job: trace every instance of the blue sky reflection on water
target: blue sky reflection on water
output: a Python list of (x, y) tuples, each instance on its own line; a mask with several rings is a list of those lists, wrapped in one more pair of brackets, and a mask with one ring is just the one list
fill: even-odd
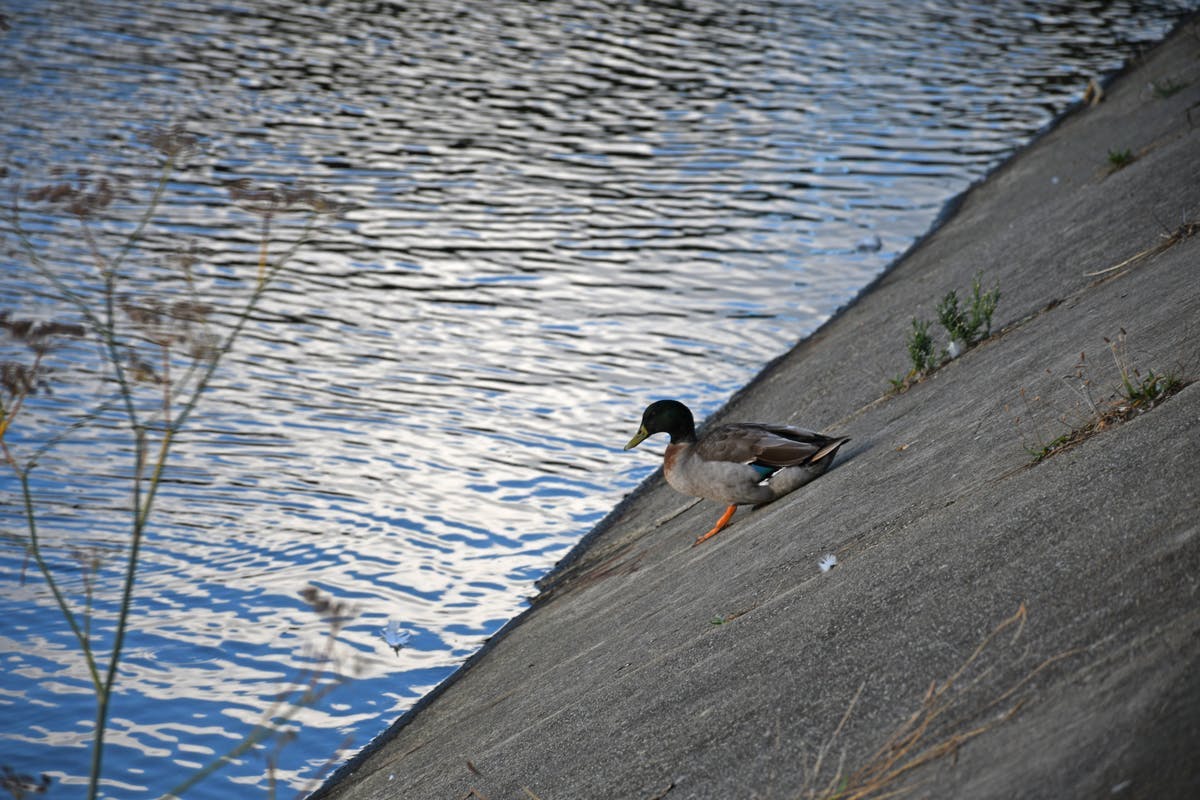
[[(552, 0), (535, 4), (413, 2), (380, 14), (358, 3), (263, 3), (250, 7), (104, 1), (85, 8), (66, 2), (0, 2), (9, 22), (0, 51), (0, 151), (9, 186), (45, 183), (53, 166), (93, 169), (124, 181), (114, 220), (96, 224), (107, 247), (132, 227), (153, 175), (153, 153), (137, 140), (151, 125), (180, 121), (203, 142), (171, 182), (162, 215), (125, 266), (132, 294), (177, 297), (183, 282), (171, 265), (181, 244), (196, 242), (201, 290), (222, 310), (242, 294), (256, 262), (256, 220), (229, 202), (221, 182), (245, 176), (265, 185), (301, 179), (353, 208), (301, 249), (217, 378), (171, 461), (144, 554), (134, 628), (114, 710), (107, 797), (157, 797), (190, 770), (237, 743), (271, 708), (280, 686), (303, 685), (323, 653), (335, 658), (318, 689), (352, 676), (291, 721), (297, 741), (262, 747), (188, 794), (224, 798), (233, 784), (265, 794), (270, 772), (298, 792), (334, 757), (358, 749), (445, 677), (523, 606), (537, 579), (657, 464), (650, 452), (622, 453), (645, 402), (670, 394), (709, 414), (769, 360), (824, 321), (926, 230), (944, 204), (1078, 97), (1086, 81), (1162, 35), (1188, 2), (972, 5), (769, 3), (618, 6)], [(0, 738), (12, 766), (74, 785), (85, 772), (93, 705), (74, 641), (25, 556), (14, 480), (0, 475), (0, 664)], [(81, 558), (98, 558), (93, 629), (102, 638), (111, 628), (127, 522), (130, 441), (116, 414), (108, 414), (50, 454), (34, 479), (45, 538), (66, 592), (81, 602), (87, 590)], [(58, 353), (55, 395), (38, 397), (6, 441), (28, 451), (74, 409), (106, 393), (91, 342)], [(56, 294), (23, 260), (5, 222), (0, 309), (43, 320), (64, 313)], [(95, 268), (69, 219), (31, 214), (24, 219), (58, 274), (82, 288)], [(298, 594), (308, 586), (344, 606), (336, 624)], [(414, 634), (397, 654), (380, 635), (390, 617)], [(891, 364), (854, 366), (883, 390), (904, 357)], [(834, 397), (815, 427), (841, 417)], [(0, 360), (24, 355), (7, 339)], [(297, 232), (280, 220), (281, 241)]]

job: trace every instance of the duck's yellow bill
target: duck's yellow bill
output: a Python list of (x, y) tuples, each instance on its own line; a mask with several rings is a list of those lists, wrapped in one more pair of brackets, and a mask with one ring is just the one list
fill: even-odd
[(638, 431), (625, 446), (623, 450), (628, 450), (634, 448), (650, 435), (643, 424)]

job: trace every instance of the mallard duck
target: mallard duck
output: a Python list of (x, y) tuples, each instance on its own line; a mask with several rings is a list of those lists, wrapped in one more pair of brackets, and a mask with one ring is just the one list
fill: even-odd
[(728, 524), (739, 504), (766, 504), (796, 489), (826, 472), (840, 447), (849, 437), (832, 437), (796, 427), (778, 424), (736, 423), (716, 426), (697, 439), (693, 414), (684, 404), (674, 400), (658, 400), (645, 409), (639, 430), (623, 449), (630, 450), (653, 434), (664, 432), (670, 435), (663, 466), (666, 479), (673, 488), (684, 494), (730, 504), (711, 530), (695, 539), (694, 546), (714, 536)]

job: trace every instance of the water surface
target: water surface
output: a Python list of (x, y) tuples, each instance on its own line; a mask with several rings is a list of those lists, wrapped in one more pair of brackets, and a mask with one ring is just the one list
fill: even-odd
[[(382, 730), (525, 606), (535, 581), (656, 465), (651, 452), (622, 453), (646, 402), (673, 395), (705, 414), (851, 298), (931, 225), (940, 208), (1079, 97), (1085, 85), (1165, 33), (1189, 2), (984, 4), (699, 2), (136, 3), (6, 2), (0, 54), (0, 140), (7, 196), (88, 169), (121, 182), (120, 197), (93, 227), (107, 253), (131, 230), (152, 186), (159, 154), (143, 140), (153, 127), (178, 123), (200, 140), (169, 184), (162, 212), (122, 267), (129, 299), (184, 297), (178, 249), (195, 247), (200, 289), (228, 325), (227, 307), (254, 285), (259, 218), (229, 201), (225, 181), (310, 186), (349, 209), (301, 248), (224, 365), (173, 455), (142, 557), (133, 627), (111, 722), (107, 797), (154, 797), (249, 734), (280, 691), (319, 666), (324, 682), (352, 676), (289, 723), (298, 738), (257, 748), (191, 792), (191, 797), (264, 796), (275, 779), (292, 795)], [(17, 481), (0, 475), (0, 638), (3, 763), (76, 786), (86, 773), (94, 702), (76, 644), (27, 555)], [(46, 455), (34, 481), (45, 548), (73, 603), (93, 594), (93, 632), (104, 641), (112, 626), (128, 524), (131, 440), (116, 411), (105, 413)], [(35, 397), (6, 440), (23, 454), (112, 389), (91, 342), (76, 342), (55, 354), (54, 395)], [(28, 205), (23, 221), (57, 279), (83, 293), (96, 286), (97, 266), (75, 220)], [(58, 288), (31, 267), (6, 221), (0, 309), (42, 320), (72, 318)], [(331, 622), (299, 595), (307, 586), (349, 607), (334, 647)], [(905, 361), (901, 342), (894, 363), (853, 366), (882, 392)], [(414, 634), (397, 654), (379, 636), (389, 617)], [(296, 217), (275, 220), (276, 252), (299, 231)], [(6, 340), (3, 359), (28, 358), (20, 343)], [(846, 413), (832, 398), (817, 428)]]

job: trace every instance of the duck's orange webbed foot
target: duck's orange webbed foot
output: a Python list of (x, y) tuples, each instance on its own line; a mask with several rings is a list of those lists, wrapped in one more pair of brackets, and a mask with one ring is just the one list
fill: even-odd
[(700, 544), (720, 532), (728, 524), (735, 512), (737, 507), (736, 505), (730, 505), (711, 530), (697, 538), (692, 545), (693, 547)]

